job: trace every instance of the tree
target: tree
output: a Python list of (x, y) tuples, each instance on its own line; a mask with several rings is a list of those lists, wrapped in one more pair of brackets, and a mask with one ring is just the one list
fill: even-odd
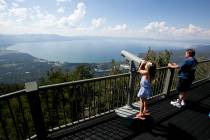
[(67, 71), (68, 72), (64, 72), (60, 69), (51, 69), (51, 70), (47, 72), (47, 76), (45, 79), (44, 77), (40, 78), (39, 82), (41, 86), (42, 85), (51, 84), (57, 83), (60, 83), (70, 81), (69, 72)]
[(88, 65), (83, 65), (85, 64), (77, 66), (75, 70), (70, 74), (70, 79), (73, 80), (77, 80), (86, 79), (93, 78), (94, 74), (94, 71), (92, 67)]
[(47, 76), (45, 79), (44, 77), (40, 78), (39, 82), (41, 86), (42, 85), (57, 83), (61, 83), (65, 82), (78, 80), (85, 79), (93, 78), (94, 74), (94, 72), (93, 68), (89, 65), (82, 64), (78, 66), (74, 69), (76, 70), (70, 71), (66, 71), (59, 69), (51, 69), (51, 70), (47, 72)]
[(122, 73), (121, 72), (119, 64), (117, 64), (117, 62), (113, 59), (112, 58), (111, 67), (112, 68), (110, 74), (110, 75), (114, 75)]
[(158, 66), (158, 67), (162, 67), (167, 66), (168, 62), (169, 63), (171, 56), (172, 53), (170, 51), (166, 50), (164, 50), (164, 51), (159, 53), (157, 59), (156, 57), (156, 62)]
[(23, 89), (24, 87), (24, 85), (20, 84), (8, 84), (0, 83), (0, 95), (6, 94), (12, 92)]
[(157, 53), (153, 50), (152, 51), (151, 47), (149, 47), (147, 52), (144, 58), (147, 62), (148, 61), (156, 62)]
[(167, 65), (169, 62), (171, 58), (172, 53), (170, 51), (166, 50), (162, 51), (158, 53), (159, 52), (156, 52), (149, 47), (147, 52), (144, 58), (146, 61), (150, 61), (156, 63), (157, 66), (160, 67), (167, 66)]

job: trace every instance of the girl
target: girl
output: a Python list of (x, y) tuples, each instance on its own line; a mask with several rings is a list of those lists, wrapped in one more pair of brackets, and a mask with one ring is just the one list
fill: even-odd
[(151, 96), (152, 92), (151, 87), (151, 83), (155, 76), (156, 66), (156, 65), (148, 61), (149, 62), (143, 61), (140, 66), (138, 70), (138, 71), (142, 76), (140, 84), (141, 86), (139, 91), (137, 95), (137, 97), (140, 97), (140, 112), (136, 114), (136, 117), (134, 118), (138, 118), (142, 120), (145, 120), (145, 116), (148, 115), (150, 115), (150, 112), (148, 111), (147, 102), (147, 98)]

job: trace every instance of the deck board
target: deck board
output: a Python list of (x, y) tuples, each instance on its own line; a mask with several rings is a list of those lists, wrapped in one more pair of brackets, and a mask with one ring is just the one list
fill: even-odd
[(210, 139), (210, 118), (207, 116), (210, 111), (210, 82), (206, 83), (195, 87), (190, 91), (186, 107), (180, 109), (170, 105), (170, 101), (169, 98), (164, 99), (149, 106), (152, 116), (147, 118), (145, 122), (137, 119), (132, 119), (135, 115), (138, 110), (138, 104), (134, 104), (135, 108), (131, 110), (127, 109), (126, 111), (126, 107), (118, 109), (116, 112), (119, 114), (119, 110), (121, 113), (120, 117), (117, 115), (111, 119), (96, 124), (83, 129), (72, 132), (58, 138), (62, 140), (72, 139), (103, 140), (111, 140), (132, 139), (136, 140), (140, 139), (149, 140), (153, 140), (179, 139), (202, 140), (206, 140)]

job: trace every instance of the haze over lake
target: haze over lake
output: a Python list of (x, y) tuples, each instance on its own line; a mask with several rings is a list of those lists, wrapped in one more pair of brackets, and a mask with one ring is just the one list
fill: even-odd
[(168, 41), (146, 40), (128, 39), (82, 39), (84, 40), (61, 41), (36, 42), (22, 43), (15, 44), (7, 48), (9, 50), (15, 50), (21, 52), (30, 54), (35, 57), (53, 61), (67, 62), (74, 63), (93, 63), (108, 62), (114, 59), (118, 61), (123, 59), (120, 54), (121, 50), (126, 50), (135, 54), (147, 52), (149, 46), (150, 47), (155, 50), (171, 49), (175, 49), (186, 48), (195, 44), (191, 43), (184, 42)]

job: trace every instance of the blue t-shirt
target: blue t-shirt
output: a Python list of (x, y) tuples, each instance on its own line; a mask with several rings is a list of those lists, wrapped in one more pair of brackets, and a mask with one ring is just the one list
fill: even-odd
[(185, 58), (185, 59), (181, 65), (180, 64), (179, 77), (182, 79), (187, 79), (193, 81), (195, 77), (195, 72), (197, 64), (197, 60), (193, 57), (189, 57), (191, 58)]

